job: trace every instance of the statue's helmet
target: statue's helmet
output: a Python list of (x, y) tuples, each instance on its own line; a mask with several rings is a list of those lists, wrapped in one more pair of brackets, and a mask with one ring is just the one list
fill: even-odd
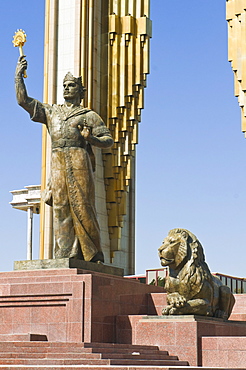
[(80, 97), (82, 99), (84, 98), (84, 94), (86, 90), (87, 89), (83, 86), (82, 82), (82, 78), (81, 76), (79, 77), (74, 77), (71, 72), (68, 72), (65, 76), (63, 80), (63, 84), (66, 81), (72, 81), (76, 83), (79, 87)]

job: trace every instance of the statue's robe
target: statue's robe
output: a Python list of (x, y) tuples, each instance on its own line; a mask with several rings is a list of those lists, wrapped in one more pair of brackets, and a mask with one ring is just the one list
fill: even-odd
[[(53, 105), (43, 104), (35, 100), (33, 103), (33, 109), (31, 113), (31, 120), (46, 124), (52, 143), (52, 148), (50, 186), (52, 195), (54, 235), (55, 235), (55, 258), (82, 258), (87, 261), (91, 260), (97, 255), (102, 255), (99, 259), (103, 261), (103, 254), (101, 253), (100, 232), (95, 209), (95, 192), (92, 157), (93, 153), (90, 146), (85, 140), (81, 134), (81, 130), (85, 124), (90, 127), (92, 135), (98, 140), (97, 146), (104, 147), (112, 146), (112, 138), (107, 128), (103, 122), (100, 116), (93, 111), (81, 106), (75, 106), (69, 110), (65, 105)], [(107, 144), (107, 140), (99, 140), (104, 137), (109, 139), (110, 145)]]

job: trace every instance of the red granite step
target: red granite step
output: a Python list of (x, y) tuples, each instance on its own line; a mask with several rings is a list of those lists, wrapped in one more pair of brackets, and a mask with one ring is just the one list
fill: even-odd
[[(159, 354), (162, 355), (168, 355), (168, 351), (165, 351), (157, 349), (139, 348), (138, 349), (126, 348), (115, 348), (117, 347), (109, 348), (96, 348), (96, 347), (91, 349), (92, 353), (97, 353), (99, 352), (106, 355), (106, 354), (110, 353), (119, 354), (129, 354), (140, 355), (138, 354), (144, 355), (142, 354), (149, 355), (155, 355), (155, 356)], [(85, 348), (84, 350), (89, 350), (89, 348)]]
[(12, 365), (35, 366), (39, 365), (52, 366), (77, 365), (76, 366), (80, 365), (81, 366), (108, 366), (110, 365), (110, 361), (106, 359), (102, 360), (103, 359), (46, 359), (34, 358), (36, 359), (30, 358), (22, 359), (18, 358), (14, 359), (4, 358), (6, 359), (0, 359), (0, 365)]
[(46, 361), (48, 360), (31, 359), (27, 360), (19, 359), (13, 360), (8, 359), (0, 361), (0, 365), (6, 365), (31, 366), (32, 369), (35, 366), (52, 366), (52, 370), (54, 366), (82, 366), (84, 370), (84, 366), (91, 366), (93, 369), (96, 366), (100, 368), (100, 370), (102, 366), (127, 366), (127, 368), (130, 366), (148, 366), (148, 369), (154, 367), (177, 366), (188, 366), (187, 361), (174, 361), (162, 360), (164, 361), (158, 360), (154, 361), (154, 360), (150, 361), (146, 360), (133, 361), (129, 360), (116, 361), (116, 360), (112, 361), (106, 360), (52, 360)]
[(172, 356), (165, 354), (159, 353), (153, 354), (131, 353), (99, 353), (69, 352), (63, 352), (51, 351), (53, 352), (45, 351), (37, 351), (34, 348), (33, 351), (25, 352), (19, 352), (12, 351), (9, 348), (8, 351), (2, 352), (0, 350), (0, 360), (6, 358), (13, 359), (17, 358), (24, 359), (28, 358), (51, 359), (116, 359), (120, 359), (147, 360), (145, 359), (152, 360), (176, 360), (179, 358), (176, 356)]
[[(22, 359), (71, 359), (77, 360), (82, 359), (126, 359), (135, 361), (138, 360), (178, 360), (177, 356), (169, 356), (167, 351), (160, 351), (155, 348), (152, 350), (145, 346), (113, 345), (108, 346), (108, 343), (105, 348), (99, 346), (99, 348), (95, 347), (95, 342), (93, 348), (88, 347), (84, 348), (87, 343), (77, 343), (71, 347), (71, 344), (64, 349), (64, 343), (38, 343), (38, 345), (33, 343), (21, 343), (25, 345), (23, 346), (19, 343), (4, 343), (0, 343), (0, 364), (2, 359), (8, 359), (13, 360), (17, 358)], [(106, 352), (102, 351), (106, 349)]]
[(78, 351), (82, 350), (88, 353), (92, 352), (90, 347), (85, 347), (84, 344), (86, 343), (79, 342), (81, 343), (59, 342), (36, 342), (28, 341), (22, 342), (18, 341), (14, 342), (10, 341), (11, 342), (7, 342), (3, 341), (5, 342), (0, 342), (0, 351), (4, 350), (7, 348), (12, 348), (20, 351), (23, 349), (27, 351), (30, 349), (30, 350), (37, 349), (45, 350), (49, 349), (53, 350), (54, 349), (62, 350), (66, 349), (67, 350)]
[(46, 335), (36, 334), (26, 333), (28, 334), (0, 334), (0, 342), (21, 342), (38, 341), (47, 341), (47, 337)]
[[(53, 349), (60, 348), (64, 349), (64, 348), (75, 351), (79, 350), (88, 351), (100, 351), (108, 352), (108, 351), (117, 353), (119, 351), (125, 351), (138, 352), (143, 351), (152, 353), (153, 352), (159, 352), (158, 346), (144, 345), (119, 344), (111, 343), (93, 343), (81, 342), (77, 343), (71, 342), (36, 342), (28, 341), (22, 342), (18, 341), (14, 342), (13, 341), (9, 342), (0, 342), (0, 350), (3, 348), (14, 348), (19, 349), (26, 348), (24, 349), (33, 348), (41, 348), (45, 349), (46, 348)], [(167, 351), (163, 351), (162, 350), (163, 354), (167, 354)]]
[(110, 358), (110, 365), (117, 365), (134, 366), (132, 365), (141, 366), (189, 366), (188, 362), (187, 361), (171, 360), (151, 360), (145, 359), (147, 360), (137, 359), (120, 359), (116, 360), (116, 359), (111, 360)]
[(187, 366), (188, 362), (178, 360), (177, 356), (169, 356), (167, 351), (159, 351), (158, 346), (145, 346), (124, 344), (102, 343), (79, 343), (51, 342), (39, 342), (0, 342), (0, 365), (39, 366), (69, 366), (74, 365), (86, 366), (111, 366), (119, 366), (123, 365), (128, 367), (131, 366), (148, 366), (149, 369), (155, 366)]
[(135, 350), (142, 349), (155, 350), (159, 350), (159, 347), (154, 345), (136, 345), (128, 344), (110, 343), (106, 343), (88, 342), (84, 342), (83, 344), (86, 349), (87, 347), (94, 348), (115, 348), (120, 349), (118, 348), (125, 349), (123, 348), (129, 349), (127, 348), (132, 348)]
[(101, 356), (102, 359), (108, 358), (113, 359), (128, 359), (141, 360), (139, 359), (146, 360), (144, 359), (153, 360), (178, 360), (178, 358), (177, 356), (173, 356), (166, 354), (158, 354), (160, 353), (154, 354), (140, 354), (142, 353), (137, 354), (133, 354), (111, 353), (101, 354)]
[(39, 343), (31, 342), (0, 342), (0, 353), (4, 352), (22, 352), (31, 353), (35, 352), (54, 353), (64, 352), (73, 353), (105, 353), (140, 354), (146, 354), (155, 355), (159, 354), (163, 355), (167, 355), (169, 353), (166, 351), (160, 351), (157, 346), (146, 346), (123, 344), (117, 344), (105, 343), (103, 347), (101, 343), (76, 343), (54, 342), (37, 342)]
[[(77, 359), (75, 360), (83, 359), (101, 359), (102, 357), (100, 353), (69, 353), (71, 352), (65, 353), (54, 353), (40, 352), (28, 353), (4, 352), (0, 353), (0, 362), (4, 359), (17, 359), (15, 358), (24, 359)], [(107, 357), (103, 358), (107, 360)]]
[[(143, 368), (142, 366), (138, 367), (139, 366), (112, 366), (108, 365), (110, 366), (83, 366), (83, 369), (84, 370), (144, 370), (142, 369), (151, 370), (218, 370), (218, 367), (190, 367), (185, 366), (185, 367), (181, 366), (175, 367), (177, 366), (171, 367), (167, 366), (163, 367), (150, 366), (146, 367)], [(82, 368), (81, 368), (77, 366), (37, 366), (33, 365), (29, 366), (21, 366), (21, 368), (16, 367), (16, 365), (2, 366), (0, 364), (0, 370), (36, 370), (81, 370)], [(219, 367), (219, 370), (236, 370), (236, 368), (234, 367)]]
[(158, 346), (147, 345), (143, 345), (121, 344), (113, 343), (81, 342), (55, 342), (41, 341), (37, 343), (36, 343), (32, 341), (23, 341), (25, 342), (17, 341), (13, 341), (9, 342), (7, 341), (1, 342), (0, 340), (0, 346), (9, 345), (13, 345), (13, 344), (17, 347), (36, 347), (37, 345), (40, 347), (54, 347), (79, 348), (77, 347), (84, 348), (107, 348), (126, 349), (131, 348), (136, 350), (141, 349), (158, 350)]
[(99, 366), (108, 365), (117, 365), (134, 366), (132, 365), (141, 366), (188, 366), (188, 363), (185, 361), (171, 360), (173, 359), (161, 360), (137, 359), (121, 359), (123, 358), (115, 359), (87, 359), (79, 358), (81, 359), (48, 358), (22, 358), (0, 358), (0, 365), (57, 365), (55, 366), (62, 365), (81, 365), (79, 366), (89, 365), (93, 366), (95, 365)]

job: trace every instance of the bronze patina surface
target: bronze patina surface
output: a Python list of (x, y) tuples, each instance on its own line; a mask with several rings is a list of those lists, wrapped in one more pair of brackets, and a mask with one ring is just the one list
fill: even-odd
[(196, 237), (190, 231), (183, 229), (172, 229), (164, 240), (162, 245), (158, 250), (162, 266), (169, 266), (169, 275), (165, 281), (165, 288), (167, 292), (167, 301), (168, 305), (162, 311), (163, 315), (185, 315), (190, 314), (197, 315), (210, 316), (224, 319), (228, 319), (231, 313), (235, 300), (231, 292), (229, 287), (223, 285), (219, 279), (212, 275), (206, 263), (202, 245)]
[(100, 240), (100, 232), (95, 209), (95, 192), (93, 171), (95, 164), (91, 145), (101, 148), (107, 148), (113, 145), (112, 136), (99, 115), (90, 109), (81, 106), (81, 101), (84, 96), (84, 88), (81, 81), (81, 77), (76, 78), (70, 72), (66, 74), (63, 84), (64, 105), (51, 105), (42, 103), (28, 96), (24, 82), (23, 75), (28, 66), (24, 55), (19, 58), (16, 70), (15, 83), (17, 102), (29, 113), (32, 120), (46, 125), (52, 141), (51, 172), (49, 187), (45, 194), (46, 202), (53, 207), (53, 218), (55, 241), (55, 258), (77, 258), (93, 262), (104, 261)]

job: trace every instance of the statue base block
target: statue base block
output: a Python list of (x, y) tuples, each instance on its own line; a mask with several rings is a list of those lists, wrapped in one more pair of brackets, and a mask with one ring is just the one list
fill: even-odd
[(53, 259), (37, 260), (15, 261), (14, 264), (14, 270), (25, 270), (48, 269), (74, 268), (102, 273), (118, 276), (123, 276), (124, 272), (123, 269), (108, 265), (89, 262), (83, 260), (72, 258), (64, 258), (60, 259)]
[[(174, 354), (178, 356), (180, 360), (186, 359), (193, 366), (208, 366), (219, 362), (218, 357), (214, 362), (210, 358), (210, 362), (208, 365), (209, 355), (212, 353), (218, 356), (223, 356), (223, 352), (216, 347), (208, 347), (209, 338), (213, 338), (215, 346), (219, 337), (224, 346), (228, 340), (235, 344), (240, 337), (246, 337), (246, 322), (225, 320), (201, 316), (192, 315), (174, 316), (143, 316), (129, 315), (127, 316), (118, 316), (117, 321), (117, 341), (120, 343), (129, 343), (143, 345), (155, 345), (158, 343), (159, 348), (167, 350), (170, 355)], [(240, 343), (244, 343), (244, 347), (240, 348), (241, 352), (241, 357), (246, 358), (246, 340)], [(220, 366), (231, 366), (236, 364), (229, 361), (225, 362)]]
[(49, 342), (87, 342), (114, 343), (116, 331), (115, 322), (117, 315), (136, 314), (146, 314), (148, 310), (148, 293), (164, 291), (159, 287), (149, 286), (127, 278), (83, 269), (71, 268), (63, 268), (55, 269), (50, 267), (42, 269), (22, 270), (0, 273), (0, 341), (13, 340), (29, 333), (45, 336)]

